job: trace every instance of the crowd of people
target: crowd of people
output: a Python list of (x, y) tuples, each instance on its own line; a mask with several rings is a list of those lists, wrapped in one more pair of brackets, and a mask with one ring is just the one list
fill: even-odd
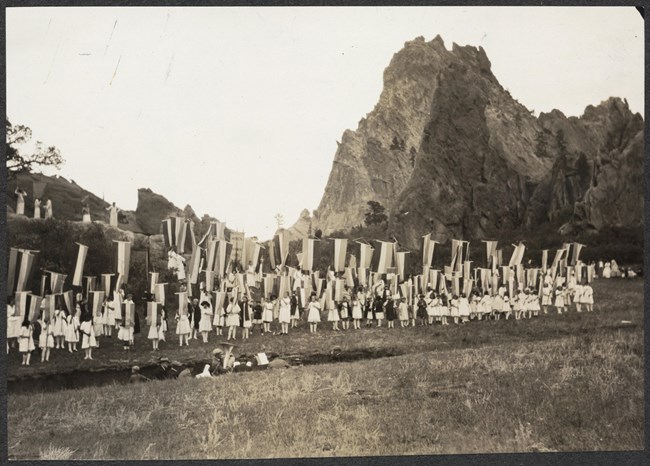
[[(319, 300), (315, 292), (303, 301), (299, 284), (282, 296), (255, 297), (256, 286), (239, 289), (232, 273), (219, 284), (218, 292), (208, 292), (203, 281), (198, 296), (187, 300), (187, 304), (176, 308), (173, 319), (179, 347), (189, 346), (191, 339), (208, 343), (210, 335), (225, 336), (227, 340), (248, 339), (252, 334), (285, 336), (305, 321), (311, 334), (319, 331), (319, 324), (328, 323), (333, 331), (359, 331), (363, 327), (394, 328), (396, 321), (402, 328), (411, 326), (458, 325), (489, 320), (528, 319), (554, 311), (560, 316), (573, 308), (577, 312), (592, 312), (594, 300), (592, 284), (569, 277), (563, 285), (557, 285), (548, 273), (543, 275), (540, 290), (522, 287), (511, 295), (503, 282), (497, 288), (484, 290), (476, 285), (467, 293), (455, 294), (448, 290), (436, 291), (430, 287), (409, 300), (393, 286), (390, 273), (371, 287), (345, 285), (338, 300), (326, 292)], [(22, 357), (22, 365), (30, 365), (31, 354), (38, 346), (41, 362), (49, 362), (53, 350), (74, 353), (80, 349), (84, 351), (84, 359), (92, 359), (93, 349), (98, 347), (100, 338), (112, 338), (114, 333), (126, 352), (133, 347), (136, 335), (140, 334), (140, 320), (132, 297), (123, 286), (110, 297), (106, 296), (94, 315), (89, 308), (87, 297), (80, 292), (75, 294), (72, 313), (60, 295), (49, 297), (55, 299), (53, 314), (46, 311), (53, 306), (44, 298), (38, 320), (33, 323), (19, 317), (13, 298), (9, 299), (7, 310), (7, 351), (16, 346)], [(148, 327), (145, 338), (152, 342), (152, 351), (158, 351), (160, 342), (167, 340), (169, 318), (164, 303), (156, 303), (154, 294), (146, 293), (144, 303), (149, 309), (145, 322)], [(216, 293), (223, 293), (222, 300), (215, 300)], [(403, 282), (410, 285), (411, 277)]]

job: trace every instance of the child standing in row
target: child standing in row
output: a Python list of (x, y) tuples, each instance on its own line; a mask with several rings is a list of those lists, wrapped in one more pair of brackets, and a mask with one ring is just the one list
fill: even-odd
[(19, 338), (19, 351), (23, 356), (21, 365), (29, 365), (31, 356), (31, 352), (35, 349), (33, 338), (33, 326), (28, 320), (24, 320), (21, 327)]
[(97, 346), (96, 336), (94, 331), (94, 327), (92, 321), (92, 315), (88, 313), (84, 313), (82, 316), (82, 321), (80, 325), (80, 332), (82, 336), (82, 341), (81, 346), (85, 353), (84, 360), (92, 360), (92, 349)]

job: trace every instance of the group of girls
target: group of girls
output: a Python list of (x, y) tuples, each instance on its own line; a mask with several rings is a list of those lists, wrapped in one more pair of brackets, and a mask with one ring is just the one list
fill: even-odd
[[(186, 312), (177, 312), (175, 317), (179, 346), (189, 346), (189, 340), (201, 338), (207, 344), (209, 333), (215, 330), (217, 336), (222, 336), (227, 326), (227, 340), (237, 339), (238, 328), (242, 328), (242, 339), (248, 339), (255, 328), (259, 328), (260, 334), (270, 334), (272, 324), (279, 323), (279, 332), (273, 334), (288, 335), (289, 329), (298, 327), (300, 321), (306, 318), (310, 333), (315, 333), (323, 317), (332, 324), (332, 331), (360, 329), (364, 318), (366, 327), (373, 326), (381, 327), (385, 320), (387, 328), (394, 328), (396, 320), (403, 327), (422, 325), (435, 325), (464, 324), (470, 321), (531, 318), (555, 308), (558, 314), (565, 314), (573, 304), (577, 312), (593, 312), (593, 289), (589, 283), (571, 284), (567, 287), (553, 286), (547, 280), (540, 291), (527, 288), (518, 290), (510, 296), (505, 286), (501, 286), (492, 293), (475, 288), (467, 295), (444, 292), (438, 293), (429, 288), (410, 303), (404, 297), (393, 293), (381, 282), (373, 289), (345, 287), (340, 300), (318, 300), (314, 293), (303, 306), (294, 290), (281, 298), (276, 297), (253, 299), (233, 286), (228, 288), (223, 306), (214, 309), (211, 294), (201, 287), (200, 296), (188, 302)], [(92, 349), (98, 347), (98, 336), (111, 338), (113, 329), (117, 329), (117, 337), (128, 351), (134, 343), (134, 335), (139, 332), (138, 313), (126, 313), (124, 304), (133, 304), (132, 296), (122, 289), (114, 293), (113, 300), (105, 299), (97, 315), (93, 316), (81, 294), (76, 295), (73, 313), (67, 313), (58, 299), (52, 317), (46, 321), (42, 310), (37, 322), (40, 332), (36, 339), (41, 350), (41, 362), (49, 361), (51, 350), (67, 349), (71, 353), (76, 352), (78, 343), (85, 352), (85, 359), (92, 359)], [(8, 349), (16, 345), (23, 356), (22, 365), (29, 365), (31, 352), (35, 349), (34, 324), (17, 316), (13, 298), (7, 305), (8, 325)], [(159, 303), (156, 318), (146, 318), (149, 329), (147, 336), (156, 351), (168, 328), (165, 307)], [(153, 301), (153, 295), (147, 295), (146, 300)]]
[(38, 318), (35, 323), (18, 317), (14, 299), (12, 297), (7, 304), (8, 325), (7, 332), (7, 352), (18, 343), (18, 350), (22, 355), (22, 365), (30, 365), (31, 354), (36, 348), (37, 343), (41, 356), (41, 362), (49, 362), (52, 349), (63, 350), (67, 349), (70, 353), (77, 352), (79, 343), (85, 354), (83, 359), (92, 359), (92, 349), (98, 346), (91, 314), (85, 308), (85, 303), (82, 299), (77, 300), (72, 313), (66, 313), (57, 301), (54, 311), (48, 320), (44, 308), (40, 310)]

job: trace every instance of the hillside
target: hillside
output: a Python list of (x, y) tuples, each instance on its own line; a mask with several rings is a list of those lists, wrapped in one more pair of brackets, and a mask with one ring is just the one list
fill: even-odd
[(442, 39), (438, 36), (428, 43), (421, 37), (407, 43), (393, 58), (384, 73), (384, 88), (374, 109), (360, 121), (356, 131), (346, 130), (336, 152), (331, 172), (322, 199), (314, 217), (314, 228), (321, 228), (325, 234), (338, 230), (347, 230), (362, 223), (367, 202), (373, 199), (385, 206), (389, 215), (387, 230), (409, 246), (417, 246), (420, 236), (430, 232), (443, 241), (453, 237), (483, 237), (504, 229), (531, 228), (551, 221), (566, 232), (576, 229), (597, 229), (607, 226), (625, 227), (642, 225), (643, 119), (639, 114), (632, 114), (624, 100), (612, 98), (595, 107), (589, 106), (580, 118), (568, 118), (556, 110), (538, 117), (514, 99), (492, 73), (490, 61), (482, 48), (453, 45), (451, 52), (447, 50)]

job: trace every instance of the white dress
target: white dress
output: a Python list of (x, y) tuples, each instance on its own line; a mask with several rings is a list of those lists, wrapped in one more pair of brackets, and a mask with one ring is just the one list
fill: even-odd
[(564, 293), (563, 291), (556, 294), (555, 301), (554, 303), (555, 307), (563, 307), (565, 306)]
[(24, 195), (23, 193), (19, 191), (15, 191), (16, 196), (17, 194), (16, 213), (18, 215), (24, 215), (24, 204), (25, 206), (24, 199)]
[(309, 305), (308, 322), (313, 323), (321, 322), (320, 321), (320, 310), (321, 306), (319, 305), (321, 304), (316, 301), (314, 301), (309, 303)]
[(15, 315), (16, 310), (15, 306), (11, 305), (7, 305), (7, 338), (18, 338), (20, 334), (21, 324), (21, 317)]
[(201, 318), (199, 322), (199, 332), (209, 332), (212, 328), (211, 321), (211, 317), (213, 314), (213, 308), (210, 302), (208, 307), (201, 307)]
[(119, 226), (118, 225), (118, 211), (119, 209), (115, 206), (110, 205), (107, 209), (108, 211), (109, 209), (109, 225), (115, 227)]
[(611, 276), (611, 269), (610, 262), (606, 262), (602, 272), (602, 278), (607, 278), (608, 280)]
[(462, 317), (469, 317), (470, 313), (470, 308), (468, 299), (465, 297), (460, 297), (458, 301), (458, 308), (459, 316)]
[(84, 321), (80, 326), (80, 331), (82, 334), (82, 339), (81, 348), (86, 349), (94, 347), (97, 347), (96, 336), (95, 337), (94, 327), (90, 321)]
[(264, 305), (263, 318), (263, 322), (269, 323), (273, 321), (273, 312), (274, 306), (272, 302), (266, 302)]
[(79, 341), (79, 328), (80, 326), (78, 318), (76, 314), (75, 316), (67, 316), (67, 326), (65, 334), (65, 341), (68, 342), (75, 343)]
[(592, 304), (594, 303), (593, 296), (593, 289), (590, 285), (586, 285), (583, 287), (583, 291), (580, 302), (583, 304)]
[(45, 208), (45, 219), (49, 219), (53, 217), (52, 205), (52, 201), (50, 200), (49, 199), (46, 203)]
[(179, 335), (191, 334), (191, 329), (189, 319), (187, 315), (180, 315), (178, 323), (176, 329), (176, 334)]
[(328, 322), (337, 322), (340, 320), (338, 310), (335, 306), (334, 308), (330, 309), (329, 309), (327, 318)]
[(280, 302), (279, 316), (278, 319), (280, 323), (290, 323), (290, 310), (291, 302), (290, 298), (284, 297)]
[(240, 306), (236, 303), (231, 303), (228, 307), (227, 312), (227, 316), (226, 323), (228, 327), (235, 326), (239, 326), (239, 315), (241, 311)]
[(354, 300), (352, 303), (352, 318), (355, 319), (362, 319), (363, 314), (362, 309), (361, 302), (358, 300)]
[(21, 329), (19, 339), (19, 352), (23, 353), (32, 352), (35, 348), (33, 337), (33, 329), (31, 323), (28, 327), (21, 326)]
[(41, 201), (37, 199), (34, 202), (34, 219), (40, 219), (41, 217)]

